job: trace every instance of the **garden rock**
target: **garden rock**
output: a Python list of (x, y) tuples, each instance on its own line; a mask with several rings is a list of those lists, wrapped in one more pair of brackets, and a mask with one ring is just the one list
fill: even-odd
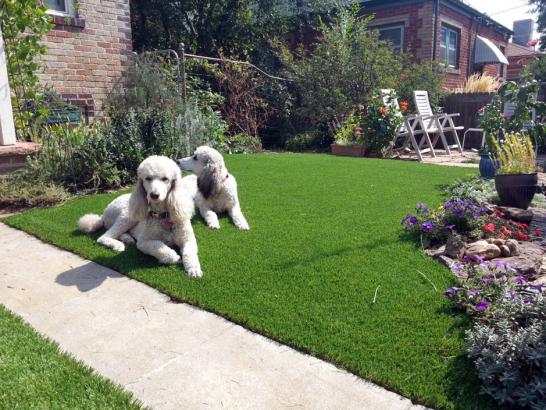
[(426, 255), (433, 258), (437, 258), (445, 253), (446, 246), (444, 245), (439, 248), (435, 249), (426, 249), (425, 252)]
[(504, 245), (499, 246), (499, 247), (501, 251), (501, 256), (505, 257), (509, 257), (511, 256), (511, 252), (509, 247), (505, 245)]
[[(519, 245), (519, 256), (513, 256), (505, 258), (500, 258), (496, 261), (506, 263), (517, 271), (517, 273), (525, 276), (529, 280), (533, 280), (537, 278), (541, 275), (541, 270), (543, 266), (544, 251), (541, 246), (531, 242), (524, 242)], [(509, 242), (507, 241), (507, 247)]]
[(502, 254), (500, 248), (496, 245), (488, 243), (486, 240), (481, 240), (470, 244), (467, 246), (465, 254), (471, 257), (475, 256), (479, 256), (486, 260), (490, 260), (498, 257)]
[(456, 259), (460, 259), (465, 255), (466, 246), (464, 242), (458, 237), (454, 235), (450, 235), (447, 241), (445, 248), (445, 254), (450, 257)]
[(509, 218), (521, 223), (530, 223), (533, 218), (533, 211), (529, 209), (525, 210), (519, 208), (507, 207), (500, 207), (499, 209)]
[(520, 247), (518, 241), (517, 241), (513, 239), (508, 239), (505, 243), (505, 245), (509, 248), (510, 252), (510, 256), (519, 256), (520, 254)]

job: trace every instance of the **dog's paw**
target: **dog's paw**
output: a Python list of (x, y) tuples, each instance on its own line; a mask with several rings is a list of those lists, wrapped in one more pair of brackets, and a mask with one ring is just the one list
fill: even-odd
[(208, 222), (208, 227), (211, 229), (220, 229), (220, 226), (219, 221), (211, 221), (213, 222)]
[(203, 276), (203, 273), (200, 267), (198, 266), (196, 267), (188, 267), (186, 270), (187, 273), (189, 277), (195, 278), (199, 278)]
[(168, 264), (166, 265), (176, 264), (180, 262), (181, 258), (179, 254), (174, 251), (173, 252), (163, 256), (162, 257), (158, 259), (161, 264)]
[(96, 241), (100, 244), (113, 250), (117, 252), (123, 252), (125, 249), (125, 245), (121, 242), (117, 240), (110, 238), (105, 238), (101, 237)]
[(240, 222), (236, 224), (237, 228), (239, 228), (241, 230), (248, 231), (250, 228), (247, 222), (245, 220), (244, 222)]

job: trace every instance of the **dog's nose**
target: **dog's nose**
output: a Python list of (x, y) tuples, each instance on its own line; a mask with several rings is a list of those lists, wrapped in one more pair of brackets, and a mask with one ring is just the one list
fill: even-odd
[(159, 198), (159, 194), (155, 193), (150, 193), (150, 196), (153, 200), (157, 200)]

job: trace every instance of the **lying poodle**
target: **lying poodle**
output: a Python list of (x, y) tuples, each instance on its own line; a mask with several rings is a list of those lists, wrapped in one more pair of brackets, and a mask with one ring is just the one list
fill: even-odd
[(138, 249), (144, 253), (154, 256), (162, 264), (172, 264), (180, 262), (180, 255), (169, 246), (178, 246), (181, 250), (183, 266), (190, 277), (201, 277), (202, 273), (199, 262), (197, 245), (191, 222), (194, 212), (193, 192), (194, 188), (182, 179), (180, 170), (173, 160), (162, 156), (150, 156), (137, 167), (138, 181), (133, 193), (120, 196), (107, 206), (102, 216), (91, 214), (81, 217), (79, 221), (80, 230), (87, 233), (106, 227), (107, 231), (96, 241), (101, 244), (118, 252), (125, 250), (125, 243), (136, 243)]
[(220, 229), (217, 213), (227, 211), (234, 223), (239, 229), (248, 230), (249, 226), (245, 218), (242, 213), (237, 193), (237, 186), (235, 178), (228, 172), (221, 154), (214, 149), (206, 146), (201, 146), (196, 149), (193, 156), (180, 159), (176, 161), (182, 170), (191, 171), (196, 175), (186, 176), (183, 180), (196, 187), (195, 204), (209, 227), (213, 229)]

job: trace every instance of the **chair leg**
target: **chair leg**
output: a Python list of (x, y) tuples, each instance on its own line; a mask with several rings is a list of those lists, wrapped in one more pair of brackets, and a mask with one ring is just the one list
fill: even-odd
[(434, 145), (431, 141), (428, 132), (427, 133), (425, 129), (424, 134), (424, 139), (426, 142), (430, 150), (431, 156), (436, 159), (436, 155), (434, 149)]
[(447, 153), (447, 155), (451, 156), (451, 152), (444, 133), (441, 126), (440, 121), (436, 118), (435, 120), (436, 126), (438, 130), (438, 133), (442, 141), (443, 146)]
[(418, 161), (422, 162), (423, 159), (420, 150), (419, 145), (416, 140), (414, 135), (410, 135), (410, 140), (418, 159)]
[(463, 154), (463, 148), (461, 145), (457, 131), (455, 128), (454, 122), (452, 118), (450, 116), (449, 119), (449, 123), (452, 130), (454, 134), (455, 140), (455, 142), (460, 153)]

